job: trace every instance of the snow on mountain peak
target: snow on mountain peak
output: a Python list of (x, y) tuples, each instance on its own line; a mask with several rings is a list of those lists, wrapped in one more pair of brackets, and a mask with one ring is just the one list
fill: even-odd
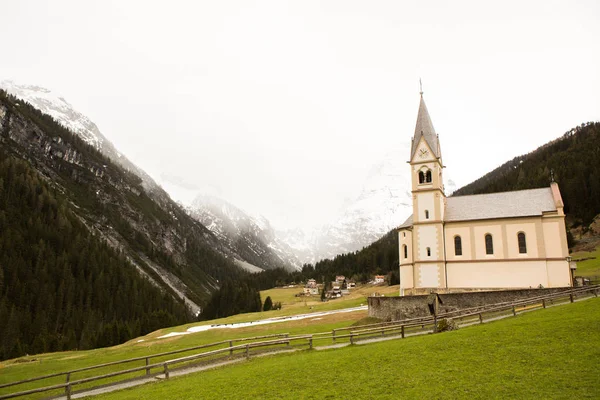
[(29, 103), (44, 113), (49, 115), (64, 127), (77, 134), (87, 143), (93, 146), (98, 150), (102, 150), (104, 144), (107, 140), (100, 132), (96, 125), (87, 117), (74, 109), (71, 104), (62, 97), (48, 89), (35, 85), (26, 85), (18, 84), (10, 80), (0, 81), (0, 87), (9, 93), (20, 99)]

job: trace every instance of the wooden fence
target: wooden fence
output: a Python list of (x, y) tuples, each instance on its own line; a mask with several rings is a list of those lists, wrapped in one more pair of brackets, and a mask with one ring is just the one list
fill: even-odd
[[(70, 400), (74, 387), (79, 385), (129, 374), (143, 373), (134, 379), (162, 375), (168, 380), (173, 367), (185, 368), (212, 357), (212, 361), (239, 356), (249, 358), (252, 350), (261, 351), (281, 351), (283, 346), (288, 349), (294, 342), (299, 347), (313, 348), (316, 341), (325, 341), (329, 344), (344, 343), (356, 344), (359, 340), (366, 340), (384, 336), (403, 338), (437, 331), (437, 321), (444, 319), (452, 319), (460, 325), (467, 325), (489, 321), (510, 316), (515, 316), (519, 313), (562, 303), (574, 302), (576, 298), (599, 296), (600, 286), (594, 286), (573, 288), (561, 292), (515, 301), (454, 311), (437, 315), (407, 320), (340, 328), (327, 332), (291, 336), (286, 333), (228, 340), (167, 352), (117, 361), (51, 374), (35, 377), (15, 382), (0, 384), (0, 389), (63, 376), (66, 382), (38, 388), (1, 395), (0, 400), (57, 390), (64, 390), (64, 395)], [(144, 361), (144, 365), (99, 375), (72, 380), (74, 374), (101, 368), (131, 363)], [(151, 363), (152, 359), (204, 349), (214, 349), (186, 356)], [(249, 342), (249, 343), (233, 345), (238, 342)]]

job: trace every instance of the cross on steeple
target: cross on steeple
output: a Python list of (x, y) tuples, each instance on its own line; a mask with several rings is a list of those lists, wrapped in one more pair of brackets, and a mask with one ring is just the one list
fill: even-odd
[(422, 78), (419, 78), (420, 92), (421, 98), (423, 95), (422, 84), (421, 79)]

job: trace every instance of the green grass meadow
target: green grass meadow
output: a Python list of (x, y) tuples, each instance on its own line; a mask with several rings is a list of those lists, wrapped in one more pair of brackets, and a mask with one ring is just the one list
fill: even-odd
[[(281, 317), (309, 312), (325, 311), (353, 307), (366, 303), (366, 295), (371, 288), (366, 288), (349, 296), (324, 303), (311, 298), (306, 298), (306, 304), (292, 295), (298, 292), (297, 288), (271, 289), (260, 294), (264, 300), (268, 294), (276, 301), (282, 301), (283, 310), (243, 314), (215, 320), (193, 323), (159, 330), (117, 346), (84, 351), (71, 351), (33, 355), (0, 362), (0, 384), (22, 380), (34, 377), (86, 367), (115, 361), (173, 351), (201, 345), (234, 339), (285, 333), (293, 335), (322, 332), (349, 326), (366, 317), (368, 311), (360, 311), (265, 325), (252, 326), (236, 329), (218, 329), (161, 339), (158, 337), (171, 332), (183, 332), (192, 326), (238, 323), (276, 317)], [(113, 366), (73, 374), (70, 380), (75, 380), (141, 366), (146, 362), (142, 360), (130, 364)], [(0, 389), (0, 395), (56, 384), (63, 383), (66, 377), (62, 376), (41, 381)], [(127, 378), (126, 375), (80, 386), (76, 390)], [(171, 358), (193, 354), (201, 350), (151, 359), (152, 363)], [(57, 391), (33, 395), (27, 398), (43, 398), (63, 392)], [(398, 286), (383, 288), (391, 293), (397, 293)], [(137, 373), (130, 377), (142, 375)]]
[(212, 399), (319, 399), (326, 398), (357, 399), (521, 399), (526, 398), (549, 399), (600, 399), (600, 374), (597, 367), (600, 356), (600, 299), (595, 298), (576, 303), (523, 314), (516, 317), (444, 333), (320, 351), (313, 350), (253, 359), (242, 363), (95, 397), (100, 400), (117, 399), (187, 399), (191, 398)]
[[(572, 258), (577, 262), (577, 269), (575, 273), (576, 276), (582, 276), (587, 277), (600, 276), (600, 245), (594, 251), (590, 252), (579, 252), (571, 254)], [(582, 259), (584, 261), (577, 261)]]

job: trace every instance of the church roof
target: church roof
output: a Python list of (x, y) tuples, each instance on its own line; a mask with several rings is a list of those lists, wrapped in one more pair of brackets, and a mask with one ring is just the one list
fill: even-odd
[[(444, 221), (449, 222), (519, 217), (540, 216), (545, 212), (557, 211), (557, 205), (562, 207), (562, 200), (558, 191), (558, 186), (554, 184), (551, 187), (517, 191), (450, 197), (446, 199), (445, 217)], [(410, 228), (413, 224), (413, 214), (397, 228), (399, 229)]]
[(460, 221), (516, 217), (537, 216), (541, 216), (544, 212), (557, 210), (551, 187), (544, 188), (516, 191), (451, 197), (447, 198), (445, 218), (445, 221)]
[(413, 138), (410, 160), (412, 160), (417, 149), (421, 137), (424, 137), (427, 143), (431, 149), (435, 157), (441, 157), (440, 151), (439, 140), (435, 131), (430, 117), (422, 95), (421, 96), (415, 131)]
[(400, 229), (412, 227), (413, 223), (413, 215), (412, 214), (405, 220), (406, 221), (397, 228)]

